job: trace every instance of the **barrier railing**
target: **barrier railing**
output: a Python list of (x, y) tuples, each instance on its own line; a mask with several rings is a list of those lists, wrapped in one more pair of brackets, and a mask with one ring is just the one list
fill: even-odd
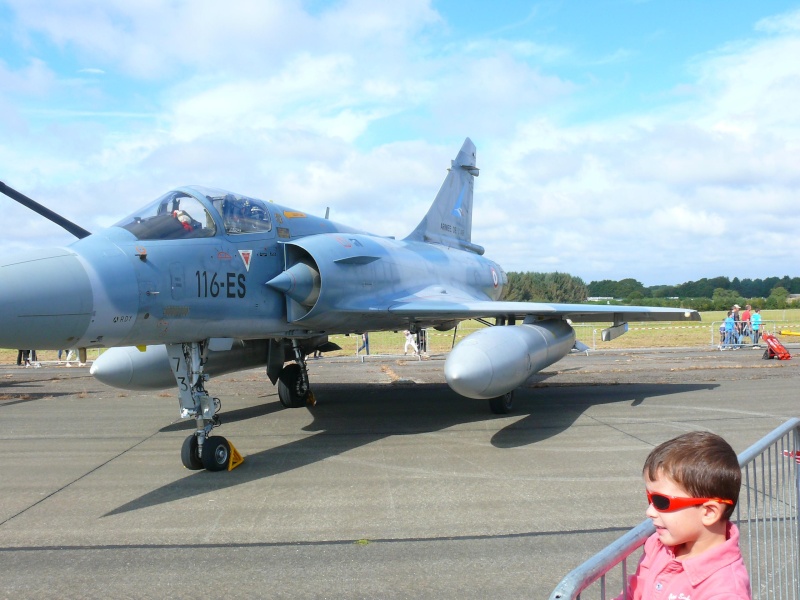
[[(758, 329), (754, 330), (748, 323), (735, 322), (732, 330), (726, 330), (724, 321), (713, 321), (711, 325), (711, 333), (710, 346), (717, 346), (720, 350), (733, 349), (744, 347), (766, 347), (766, 343), (761, 340), (761, 336), (765, 331), (774, 335), (782, 333), (791, 336), (800, 336), (800, 326), (782, 321), (762, 321)], [(786, 343), (800, 341), (800, 337), (796, 337), (793, 339), (789, 338), (782, 340)]]
[[(791, 419), (738, 455), (742, 471), (742, 489), (734, 518), (740, 530), (740, 547), (750, 576), (753, 600), (797, 600), (800, 596), (800, 559), (798, 486), (800, 482), (800, 419)], [(644, 542), (655, 531), (649, 518), (565, 576), (549, 596), (549, 600), (586, 600), (590, 597), (604, 599), (617, 597), (625, 587), (628, 577), (635, 570)]]

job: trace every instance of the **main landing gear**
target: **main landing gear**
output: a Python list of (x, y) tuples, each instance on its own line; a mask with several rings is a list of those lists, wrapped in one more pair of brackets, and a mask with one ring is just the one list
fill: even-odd
[(511, 412), (513, 408), (513, 401), (514, 391), (510, 391), (503, 395), (489, 400), (490, 409), (493, 414), (507, 414)]
[(310, 387), (305, 356), (297, 340), (292, 339), (292, 345), (296, 362), (282, 368), (278, 377), (278, 394), (281, 404), (288, 408), (299, 408), (307, 404), (314, 405), (315, 399)]
[(195, 418), (197, 430), (184, 441), (181, 451), (181, 459), (184, 466), (191, 470), (205, 469), (211, 471), (229, 470), (239, 465), (243, 460), (235, 448), (223, 436), (211, 436), (210, 431), (221, 423), (217, 414), (221, 407), (220, 399), (209, 397), (204, 385), (208, 378), (203, 372), (203, 365), (207, 357), (207, 346), (201, 342), (179, 344), (168, 344), (167, 349), (170, 359), (170, 364), (178, 385), (181, 414), (182, 418)]

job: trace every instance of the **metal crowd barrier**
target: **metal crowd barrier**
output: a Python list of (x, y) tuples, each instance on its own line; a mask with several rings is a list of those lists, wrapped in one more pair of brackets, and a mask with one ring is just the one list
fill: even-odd
[[(800, 559), (798, 487), (800, 483), (800, 419), (791, 419), (738, 455), (742, 471), (742, 490), (733, 520), (740, 529), (740, 546), (750, 577), (753, 600), (797, 600), (800, 596)], [(634, 573), (645, 541), (655, 530), (649, 518), (565, 576), (548, 598), (552, 600), (581, 600), (615, 598), (623, 591), (629, 575)]]
[[(773, 335), (781, 333), (800, 336), (800, 325), (788, 323), (784, 321), (767, 320), (762, 322), (758, 331), (754, 332), (752, 328), (745, 326), (741, 329), (737, 329), (741, 322), (736, 322), (734, 331), (729, 337), (724, 330), (724, 321), (712, 321), (710, 328), (711, 332), (710, 345), (721, 350), (752, 347), (766, 348), (767, 344), (760, 337), (765, 331)], [(793, 338), (787, 337), (780, 339), (784, 345), (800, 342), (800, 337)], [(792, 331), (783, 331), (787, 329)]]

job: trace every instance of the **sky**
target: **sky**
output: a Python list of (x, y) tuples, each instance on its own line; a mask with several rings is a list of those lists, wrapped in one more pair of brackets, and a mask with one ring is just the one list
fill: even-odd
[[(475, 142), (480, 175), (475, 182), (473, 240), (508, 271), (565, 272), (589, 281), (634, 278), (646, 285), (672, 284), (719, 276), (757, 278), (800, 274), (800, 2), (724, 0), (606, 0), (485, 3), (471, 0), (404, 0), (400, 2), (296, 0), (139, 0), (0, 0), (0, 180), (93, 232), (107, 227), (174, 187), (193, 184), (224, 188), (322, 216), (378, 234), (405, 237), (425, 214), (466, 136)], [(5, 253), (74, 242), (69, 233), (0, 195)]]

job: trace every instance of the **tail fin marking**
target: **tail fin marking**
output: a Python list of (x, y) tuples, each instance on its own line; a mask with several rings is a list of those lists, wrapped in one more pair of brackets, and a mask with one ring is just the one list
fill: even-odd
[(471, 242), (472, 214), (474, 179), (480, 173), (476, 165), (476, 147), (470, 139), (466, 138), (456, 158), (451, 163), (451, 167), (433, 203), (424, 218), (406, 239), (438, 244), (469, 251), (482, 255), (485, 250), (481, 247)]

